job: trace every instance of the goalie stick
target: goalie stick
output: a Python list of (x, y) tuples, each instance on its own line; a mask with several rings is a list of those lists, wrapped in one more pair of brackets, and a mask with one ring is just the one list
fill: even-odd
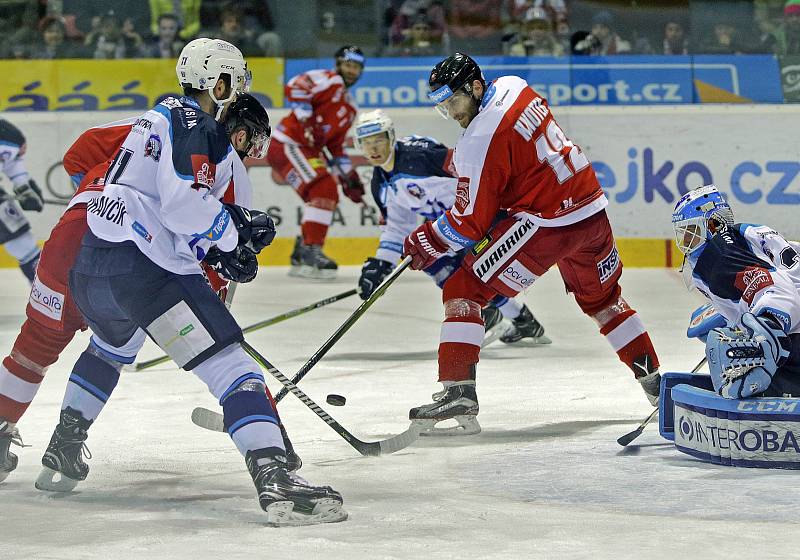
[[(402, 433), (386, 439), (374, 442), (366, 442), (357, 438), (334, 419), (327, 413), (247, 342), (242, 340), (241, 344), (245, 351), (283, 385), (289, 391), (294, 395), (355, 449), (364, 456), (377, 456), (382, 454), (393, 453), (406, 447), (415, 441), (419, 436), (421, 429), (418, 425), (411, 424), (407, 430)], [(194, 411), (191, 418), (195, 419)]]
[[(300, 308), (295, 309), (262, 321), (253, 324), (243, 328), (242, 332), (246, 334), (284, 321), (297, 316), (314, 310), (349, 297), (357, 293), (357, 289), (352, 289), (347, 291), (316, 302)], [(132, 369), (135, 371), (141, 371), (169, 361), (171, 359), (167, 354), (163, 356), (135, 364)], [(229, 297), (231, 293), (229, 289)]]
[[(646, 426), (654, 419), (657, 414), (659, 409), (655, 408), (639, 425), (636, 429), (624, 435), (617, 439), (618, 444), (624, 447), (631, 443), (635, 439), (642, 434)], [(706, 363), (707, 359), (705, 356), (693, 369), (690, 373), (695, 373)]]

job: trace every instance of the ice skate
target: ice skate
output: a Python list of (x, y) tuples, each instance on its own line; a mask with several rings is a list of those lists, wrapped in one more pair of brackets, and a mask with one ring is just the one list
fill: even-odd
[(647, 354), (633, 360), (633, 365), (637, 380), (641, 385), (651, 405), (657, 407), (659, 403), (661, 377), (657, 368), (653, 368), (652, 359)]
[(526, 305), (523, 305), (522, 309), (518, 317), (512, 320), (512, 325), (500, 337), (501, 342), (508, 344), (514, 344), (522, 341), (529, 344), (540, 345), (552, 344), (552, 342), (548, 337), (544, 335), (544, 328), (538, 321)]
[(296, 276), (310, 279), (327, 280), (331, 280), (336, 278), (338, 266), (335, 262), (323, 253), (321, 245), (300, 245), (301, 261), (301, 265), (298, 270)]
[(0, 418), (0, 482), (4, 481), (12, 471), (16, 469), (18, 463), (18, 459), (16, 455), (10, 451), (11, 443), (22, 447), (23, 444), (17, 428), (10, 428), (10, 424), (7, 420)]
[(247, 453), (246, 463), (257, 490), (260, 504), (267, 514), (267, 524), (275, 526), (292, 526), (339, 522), (347, 519), (348, 513), (342, 509), (343, 500), (340, 494), (328, 486), (313, 486), (304, 479), (288, 470), (285, 455), (256, 451)]
[(88, 434), (87, 430), (93, 422), (85, 419), (81, 413), (67, 406), (61, 413), (60, 421), (55, 430), (42, 460), (43, 468), (35, 483), (35, 487), (40, 490), (55, 492), (68, 492), (73, 490), (79, 482), (85, 480), (89, 471), (89, 467), (82, 459), (91, 459), (91, 454), (85, 444)]
[(300, 275), (300, 269), (302, 265), (302, 237), (297, 235), (295, 242), (293, 250), (290, 256), (290, 265), (289, 276), (296, 277)]
[(487, 346), (504, 335), (510, 327), (507, 321), (505, 321), (502, 314), (498, 308), (491, 304), (489, 304), (481, 310), (481, 315), (484, 322), (485, 335), (481, 344), (482, 348)]
[[(453, 383), (446, 382), (443, 390), (433, 395), (434, 403), (412, 408), (409, 413), (409, 420), (421, 427), (420, 435), (471, 435), (480, 433), (481, 429), (476, 417), (479, 411), (479, 406), (476, 393), (475, 382), (471, 380)], [(437, 428), (436, 424), (447, 420), (455, 420), (458, 424), (454, 426)]]

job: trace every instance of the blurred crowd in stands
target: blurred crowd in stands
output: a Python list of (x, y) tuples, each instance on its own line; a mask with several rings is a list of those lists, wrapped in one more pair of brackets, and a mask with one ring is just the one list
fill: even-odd
[[(140, 58), (175, 58), (187, 41), (197, 36), (220, 37), (237, 45), (246, 56), (326, 56), (328, 45), (357, 41), (369, 56), (440, 56), (459, 50), (478, 55), (537, 56), (639, 54), (753, 54), (800, 55), (800, 0), (691, 0), (668, 2), (561, 0), (279, 0), (281, 13), (295, 16), (289, 24), (277, 27), (268, 0), (0, 0), (0, 59), (30, 59), (90, 58), (101, 59)], [(374, 29), (364, 29), (364, 19), (374, 22)], [(353, 27), (358, 27), (358, 36), (352, 36)], [(319, 41), (308, 41), (309, 33)]]

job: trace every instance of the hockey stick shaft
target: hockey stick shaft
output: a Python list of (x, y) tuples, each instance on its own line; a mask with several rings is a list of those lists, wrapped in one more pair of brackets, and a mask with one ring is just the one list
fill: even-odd
[[(351, 315), (331, 336), (311, 357), (300, 369), (291, 380), (294, 385), (300, 382), (305, 376), (327, 353), (358, 320), (386, 291), (389, 287), (411, 263), (411, 257), (406, 257), (384, 281), (376, 289)], [(286, 387), (275, 396), (275, 401), (278, 402), (284, 398), (289, 391)]]
[[(242, 340), (241, 344), (245, 351), (283, 385), (287, 390), (291, 392), (305, 405), (310, 409), (332, 429), (355, 449), (364, 456), (376, 456), (384, 452), (390, 453), (405, 447), (415, 440), (419, 434), (419, 430), (415, 430), (413, 426), (402, 434), (384, 442), (365, 442), (360, 440), (347, 430), (318, 405), (247, 342)], [(386, 446), (390, 442), (394, 442), (394, 446)]]
[[(622, 446), (626, 446), (643, 433), (646, 426), (654, 419), (660, 408), (655, 408), (639, 425), (636, 429), (618, 438), (617, 442)], [(691, 373), (695, 373), (706, 363), (707, 359), (705, 355), (700, 362), (692, 369)]]
[[(313, 303), (301, 308), (295, 309), (268, 319), (253, 324), (243, 328), (242, 332), (246, 334), (287, 320), (351, 296), (357, 293), (357, 289), (352, 289), (347, 291)], [(134, 367), (134, 371), (139, 371), (153, 367), (169, 361), (171, 359), (167, 354), (147, 361), (137, 363)]]

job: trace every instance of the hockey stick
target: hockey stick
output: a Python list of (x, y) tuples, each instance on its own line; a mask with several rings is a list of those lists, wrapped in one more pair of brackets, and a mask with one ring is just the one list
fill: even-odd
[[(262, 321), (253, 324), (243, 328), (242, 332), (246, 334), (306, 313), (356, 294), (357, 289), (352, 289), (347, 291), (316, 302), (308, 305), (304, 307), (295, 309)], [(139, 371), (150, 368), (170, 360), (169, 355), (164, 356), (135, 364), (134, 371)]]
[[(411, 262), (411, 257), (406, 257), (400, 264), (356, 310), (306, 363), (291, 380), (291, 384), (297, 384), (308, 372), (352, 326), (366, 311), (388, 288)], [(196, 407), (192, 413), (192, 421), (200, 427), (214, 431), (222, 431), (223, 416), (217, 412), (200, 407)], [(289, 391), (285, 386), (274, 398), (276, 403), (283, 399)]]
[[(654, 419), (660, 408), (655, 408), (639, 425), (636, 429), (618, 438), (617, 443), (624, 447), (631, 443), (635, 439), (642, 434), (646, 426)], [(690, 373), (696, 373), (706, 362), (708, 358), (704, 357), (693, 369)]]
[[(342, 426), (320, 407), (247, 342), (242, 340), (241, 344), (245, 351), (283, 385), (285, 389), (291, 392), (355, 449), (364, 456), (376, 456), (395, 452), (408, 446), (418, 438), (421, 430), (419, 426), (412, 423), (406, 431), (387, 439), (374, 442), (365, 442), (357, 438)], [(194, 411), (191, 418), (195, 419)]]
[[(296, 384), (300, 382), (305, 376), (325, 355), (375, 302), (379, 298), (384, 294), (389, 287), (411, 263), (411, 256), (406, 256), (392, 273), (387, 276), (384, 280), (376, 289), (351, 315), (312, 356), (300, 369), (291, 380), (291, 383)], [(283, 399), (289, 391), (286, 387), (275, 396), (276, 403)]]

